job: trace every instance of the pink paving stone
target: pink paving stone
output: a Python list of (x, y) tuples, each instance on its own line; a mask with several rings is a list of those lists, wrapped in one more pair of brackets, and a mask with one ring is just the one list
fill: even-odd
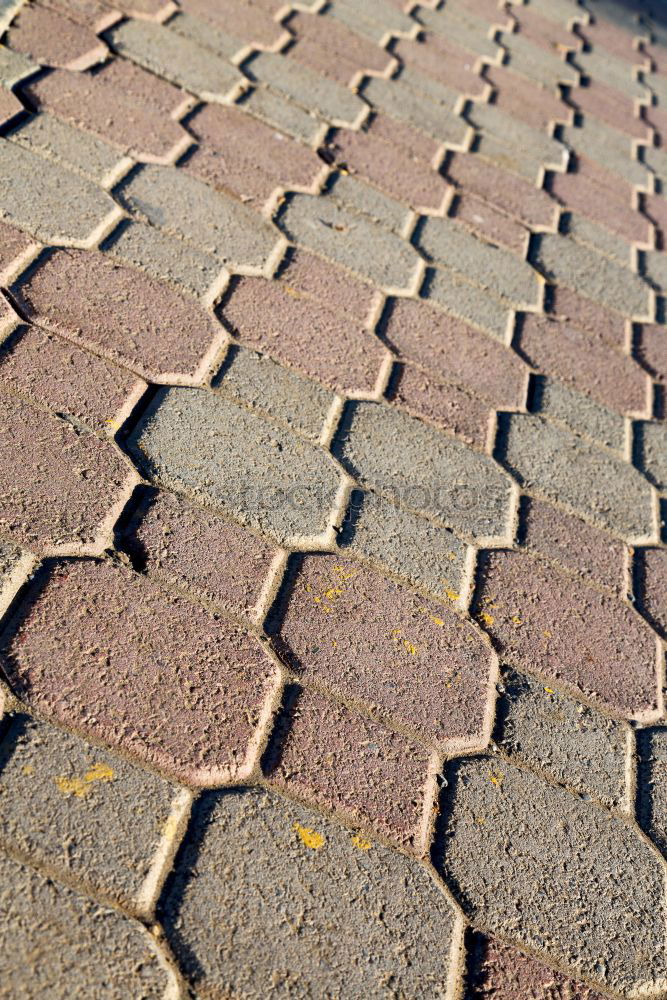
[(667, 108), (659, 105), (654, 105), (642, 108), (643, 120), (660, 134), (663, 135), (667, 132)]
[(264, 353), (336, 390), (346, 392), (373, 391), (385, 356), (385, 349), (379, 339), (343, 313), (317, 300), (314, 295), (294, 289), (287, 274), (284, 282), (268, 281), (262, 278), (242, 277), (234, 282), (230, 293), (223, 303), (220, 315), (225, 324), (243, 345)]
[(661, 194), (642, 194), (645, 214), (663, 233), (663, 238), (667, 228), (667, 199)]
[(113, 418), (130, 399), (136, 399), (146, 387), (144, 382), (108, 361), (78, 347), (68, 341), (51, 335), (42, 330), (22, 325), (0, 348), (0, 386), (5, 391), (15, 393), (39, 405), (81, 421), (100, 434), (116, 430)]
[(0, 396), (1, 459), (0, 466), (0, 533), (37, 552), (51, 551), (55, 546), (96, 545), (104, 523), (120, 505), (128, 489), (131, 475), (129, 467), (110, 444), (91, 434), (80, 434), (68, 423), (15, 397), (4, 395)]
[(647, 549), (639, 550), (637, 555), (641, 571), (641, 593), (642, 605), (649, 619), (655, 626), (663, 637), (667, 639), (667, 549)]
[(635, 189), (634, 185), (627, 181), (612, 169), (608, 169), (601, 164), (577, 152), (576, 157), (576, 174), (588, 178), (604, 188), (608, 189), (613, 200), (622, 204), (632, 205)]
[(226, 624), (205, 609), (182, 598), (166, 594), (130, 570), (94, 560), (57, 563), (24, 604), (16, 631), (7, 639), (2, 659), (11, 686), (21, 699), (40, 714), (193, 785), (217, 784), (247, 774), (250, 749), (267, 696), (276, 683), (275, 669), (258, 642), (237, 626)]
[[(570, 91), (569, 99), (586, 115), (590, 115), (601, 120), (636, 139), (645, 139), (649, 134), (648, 124), (637, 116), (634, 100), (625, 96), (617, 90), (596, 81), (592, 81), (588, 86), (575, 88)], [(655, 109), (651, 108), (646, 111), (651, 115)]]
[(648, 220), (628, 202), (621, 198), (615, 199), (614, 193), (585, 176), (578, 173), (554, 173), (551, 184), (551, 191), (566, 209), (574, 210), (614, 232), (631, 242), (649, 242), (651, 229)]
[(395, 45), (393, 50), (403, 63), (449, 87), (460, 93), (473, 97), (481, 96), (486, 88), (484, 82), (473, 68), (476, 58), (469, 52), (442, 36), (429, 33), (425, 33), (423, 41), (400, 39)]
[(593, 46), (597, 49), (603, 49), (616, 56), (629, 62), (628, 73), (630, 77), (632, 67), (645, 61), (645, 56), (637, 50), (634, 43), (639, 37), (648, 35), (648, 31), (638, 24), (636, 33), (613, 23), (607, 16), (603, 18), (581, 26), (578, 30), (580, 35)]
[(159, 20), (164, 12), (169, 6), (169, 0), (113, 0), (113, 6), (120, 11), (128, 16)]
[(287, 266), (280, 271), (280, 279), (294, 297), (304, 296), (324, 303), (334, 310), (342, 313), (361, 326), (369, 313), (375, 293), (373, 287), (343, 269), (308, 251), (299, 248), (294, 250), (289, 258)]
[(495, 551), (485, 553), (480, 561), (475, 611), (481, 624), (491, 635), (504, 658), (516, 666), (568, 684), (616, 712), (632, 717), (656, 709), (656, 636), (646, 622), (625, 603), (520, 552)]
[(480, 744), (486, 703), (492, 652), (471, 624), (450, 610), (375, 572), (360, 563), (334, 555), (304, 557), (298, 567), (280, 629), (279, 646), (285, 659), (305, 680), (329, 689), (334, 696), (361, 702), (390, 723), (401, 725), (428, 743), (460, 745)]
[(648, 324), (641, 327), (638, 356), (654, 377), (667, 383), (667, 326), (655, 325)]
[(174, 113), (187, 97), (182, 90), (125, 58), (116, 57), (111, 59), (95, 72), (97, 78), (139, 105), (147, 105), (168, 117)]
[(332, 18), (298, 12), (292, 15), (287, 22), (287, 26), (297, 38), (297, 43), (290, 51), (296, 60), (346, 85), (356, 72), (364, 70), (383, 73), (391, 63), (391, 56), (383, 49), (357, 34), (341, 23)]
[(46, 66), (81, 68), (103, 59), (108, 48), (91, 30), (51, 9), (32, 3), (23, 6), (12, 24), (7, 40), (9, 47), (28, 56), (36, 62)]
[(100, 25), (106, 27), (112, 18), (117, 19), (119, 15), (100, 0), (42, 0), (40, 5), (61, 13), (78, 23), (97, 31)]
[(570, 324), (588, 332), (600, 340), (621, 348), (625, 343), (625, 317), (601, 305), (583, 297), (574, 291), (563, 286), (557, 286), (552, 291), (552, 313)]
[(478, 154), (454, 154), (447, 166), (446, 175), (455, 185), (501, 208), (508, 213), (514, 215), (528, 226), (552, 226), (556, 217), (557, 206), (546, 191), (540, 190), (528, 181), (485, 160)]
[(471, 942), (472, 966), (470, 987), (475, 1000), (551, 1000), (605, 1000), (602, 995), (585, 985), (545, 966), (535, 958), (519, 950), (512, 945), (494, 938), (485, 938), (477, 932)]
[[(274, 20), (270, 11), (259, 9), (257, 4), (248, 4), (234, 0), (182, 0), (180, 6), (184, 13), (194, 16), (231, 35), (247, 45), (251, 43), (265, 47), (274, 47), (286, 30)], [(273, 5), (276, 11), (281, 4), (278, 3)]]
[(255, 606), (275, 552), (274, 548), (242, 527), (188, 504), (180, 498), (164, 492), (160, 492), (141, 503), (127, 533), (127, 545), (137, 564), (150, 577), (185, 588), (223, 608), (229, 615), (248, 616)]
[(187, 171), (193, 173), (214, 187), (228, 190), (244, 201), (265, 201), (277, 187), (292, 189), (296, 187), (311, 188), (323, 170), (322, 162), (314, 151), (235, 108), (209, 104), (203, 106), (187, 123), (188, 129), (200, 145), (181, 167)]
[(640, 413), (645, 411), (647, 403), (648, 383), (646, 374), (636, 362), (618, 349), (594, 339), (574, 325), (537, 314), (525, 314), (520, 335), (519, 350), (537, 371), (557, 377), (574, 388), (589, 395), (600, 403), (622, 413)]
[(465, 192), (455, 197), (449, 214), (464, 223), (489, 241), (505, 246), (523, 257), (525, 252), (529, 230), (520, 223), (506, 215), (498, 209), (474, 195)]
[(21, 279), (13, 290), (26, 314), (36, 323), (81, 343), (102, 351), (113, 359), (134, 369), (149, 379), (171, 373), (194, 374), (221, 331), (215, 320), (192, 299), (181, 296), (168, 285), (151, 278), (142, 272), (119, 264), (98, 252), (60, 249), (44, 257), (37, 268)]
[(84, 129), (117, 146), (126, 153), (148, 159), (161, 159), (167, 157), (174, 147), (186, 137), (185, 129), (162, 113), (147, 99), (138, 100), (136, 94), (128, 93), (102, 75), (86, 73), (74, 73), (60, 69), (24, 87), (25, 91), (38, 107), (46, 110), (80, 128)]
[(413, 415), (422, 418), (480, 448), (484, 448), (488, 433), (491, 410), (490, 406), (459, 387), (455, 386), (412, 364), (398, 365), (395, 380), (388, 394), (389, 399)]
[[(569, 49), (578, 49), (581, 45), (581, 39), (577, 36), (564, 25), (543, 16), (533, 9), (525, 6), (518, 7), (514, 5), (513, 12), (518, 23), (519, 31), (521, 35), (535, 44), (550, 51), (558, 51), (563, 52)], [(577, 13), (576, 8), (573, 12), (573, 16)]]
[(4, 125), (19, 113), (25, 110), (23, 106), (16, 96), (10, 91), (0, 87), (0, 124)]
[(301, 692), (291, 709), (289, 727), (285, 718), (279, 728), (287, 730), (282, 745), (277, 747), (277, 760), (269, 758), (268, 774), (271, 784), (302, 799), (342, 814), (349, 820), (373, 827), (385, 836), (405, 846), (418, 847), (429, 761), (429, 751), (371, 719), (307, 689)]
[(378, 111), (370, 118), (368, 129), (374, 136), (405, 150), (417, 160), (431, 166), (441, 149), (440, 144), (420, 130), (406, 123), (393, 118), (385, 113)]
[(14, 260), (31, 246), (34, 241), (28, 235), (21, 231), (16, 229), (4, 222), (0, 221), (0, 271), (5, 271)]
[(548, 503), (532, 498), (526, 498), (521, 527), (523, 545), (535, 553), (541, 555), (587, 580), (611, 589), (621, 596), (626, 592), (624, 568), (627, 550), (623, 544), (609, 535), (577, 518), (565, 513)]
[(429, 165), (414, 159), (409, 153), (376, 137), (372, 132), (354, 132), (350, 130), (338, 130), (333, 140), (339, 162), (344, 163), (351, 173), (360, 175), (397, 199), (415, 208), (439, 210), (449, 187), (440, 174)]
[(500, 409), (521, 407), (525, 399), (528, 374), (525, 364), (516, 354), (495, 340), (469, 326), (464, 322), (428, 306), (425, 302), (406, 299), (395, 299), (384, 330), (389, 345), (404, 359), (416, 363), (435, 375), (454, 383), (487, 400)]
[(557, 95), (545, 89), (527, 85), (526, 79), (506, 66), (488, 66), (485, 72), (485, 76), (496, 90), (494, 103), (502, 110), (537, 129), (546, 130), (553, 121), (571, 121), (572, 111)]

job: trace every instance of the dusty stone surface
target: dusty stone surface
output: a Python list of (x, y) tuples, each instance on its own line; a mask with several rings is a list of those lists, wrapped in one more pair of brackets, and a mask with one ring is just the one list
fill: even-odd
[(660, 492), (664, 492), (667, 488), (667, 425), (658, 423), (638, 423), (636, 427), (637, 438), (636, 445), (639, 454), (638, 465), (645, 472), (650, 481), (654, 483)]

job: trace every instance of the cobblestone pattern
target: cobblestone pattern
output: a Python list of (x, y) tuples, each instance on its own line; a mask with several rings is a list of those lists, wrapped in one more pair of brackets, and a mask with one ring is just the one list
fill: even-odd
[(0, 996), (202, 996), (536, 998), (666, 997), (667, 719), (663, 687), (667, 608), (666, 337), (667, 25), (642, 2), (633, 13), (611, 0), (333, 0), (328, 4), (258, 0), (22, 0), (0, 5), (0, 402), (3, 449), (0, 489), (0, 940), (9, 959)]

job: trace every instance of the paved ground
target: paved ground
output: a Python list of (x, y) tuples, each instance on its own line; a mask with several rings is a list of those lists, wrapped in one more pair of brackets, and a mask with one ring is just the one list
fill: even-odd
[(666, 257), (667, 20), (659, 10), (591, 1), (348, 0), (280, 5), (280, 0), (38, 0), (0, 4), (5, 32), (0, 53), (0, 315), (0, 565), (2, 621), (0, 711), (0, 998), (474, 998), (560, 1000), (666, 996), (667, 717), (663, 700), (667, 599)]

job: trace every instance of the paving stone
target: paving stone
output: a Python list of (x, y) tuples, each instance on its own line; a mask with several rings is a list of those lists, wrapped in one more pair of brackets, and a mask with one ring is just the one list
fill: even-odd
[(95, 69), (95, 76), (105, 83), (111, 92), (111, 88), (122, 93), (125, 97), (133, 99), (140, 106), (155, 109), (167, 117), (175, 117), (187, 97), (180, 88), (172, 84), (126, 59), (115, 57), (105, 62), (103, 66)]
[(264, 202), (278, 186), (289, 189), (312, 187), (323, 170), (323, 163), (314, 152), (236, 108), (217, 105), (203, 105), (187, 123), (188, 129), (200, 144), (181, 166), (215, 188), (229, 191), (245, 202)]
[(494, 247), (466, 231), (461, 225), (448, 218), (431, 218), (425, 220), (418, 230), (418, 245), (426, 254), (430, 260), (453, 267), (484, 287), (492, 286), (495, 293), (509, 300), (528, 305), (537, 305), (540, 287), (537, 274), (529, 264), (504, 249)]
[(633, 185), (644, 187), (649, 186), (646, 167), (632, 157), (632, 143), (627, 135), (602, 122), (590, 117), (586, 117), (582, 126), (565, 126), (562, 131), (562, 139), (576, 151), (578, 155), (603, 164), (606, 169), (612, 171)]
[(421, 294), (443, 308), (449, 314), (467, 324), (471, 324), (505, 344), (514, 308), (512, 303), (480, 288), (479, 284), (473, 282), (460, 272), (444, 267), (437, 267), (428, 272), (425, 284), (421, 290)]
[(91, 180), (99, 184), (120, 160), (120, 154), (117, 149), (91, 135), (64, 122), (52, 115), (41, 112), (17, 124), (17, 125), (5, 134), (7, 138), (39, 155), (55, 161), (67, 169), (77, 173), (82, 173)]
[(210, 50), (160, 24), (137, 20), (127, 20), (110, 30), (105, 36), (115, 51), (160, 77), (204, 99), (218, 100), (235, 90), (243, 78), (238, 69), (229, 62), (217, 56)]
[(522, 224), (476, 196), (465, 193), (455, 196), (450, 207), (449, 214), (476, 234), (492, 244), (507, 248), (523, 260), (528, 243), (529, 231)]
[(657, 251), (645, 251), (642, 255), (642, 273), (649, 283), (661, 291), (667, 291), (667, 270), (664, 260), (664, 252), (661, 250)]
[[(649, 227), (647, 219), (631, 206), (625, 190), (614, 193), (587, 177), (579, 173), (554, 174), (551, 183), (551, 191), (567, 209), (574, 210), (605, 226), (611, 231), (623, 237), (628, 241), (649, 242)], [(609, 211), (611, 200), (613, 204), (613, 212)], [(625, 263), (630, 262), (628, 253)], [(614, 194), (618, 195), (617, 201)]]
[[(502, 32), (498, 39), (509, 54), (509, 66), (516, 73), (520, 74), (538, 86), (547, 89), (556, 90), (559, 84), (576, 86), (579, 80), (579, 74), (573, 66), (562, 59), (562, 51), (557, 52), (543, 44), (536, 44), (522, 32), (514, 33)], [(563, 32), (564, 37), (572, 48), (576, 47), (576, 38), (568, 32)], [(521, 23), (521, 11), (518, 17)]]
[[(186, 374), (194, 374), (221, 331), (215, 320), (188, 297), (181, 296), (168, 286), (135, 269), (119, 265), (104, 254), (87, 251), (57, 250), (42, 257), (36, 268), (26, 273), (13, 289), (26, 315), (34, 322), (95, 350), (102, 350), (114, 360), (151, 376), (181, 371)], [(62, 295), (63, 286), (72, 290), (65, 300)]]
[(438, 310), (429, 307), (424, 302), (405, 299), (395, 299), (383, 326), (383, 335), (399, 357), (414, 362), (431, 374), (461, 386), (475, 395), (487, 400), (497, 408), (519, 408), (524, 404), (527, 386), (527, 368), (514, 352), (466, 324)]
[(210, 512), (192, 506), (176, 496), (160, 491), (149, 491), (142, 497), (132, 518), (126, 529), (123, 544), (130, 554), (135, 567), (157, 582), (187, 590), (223, 609), (227, 614), (246, 618), (252, 613), (274, 554), (273, 547), (236, 524), (231, 523)]
[(138, 892), (148, 871), (177, 788), (158, 777), (56, 728), (18, 713), (11, 718), (0, 748), (0, 841), (6, 851), (18, 853), (33, 862), (81, 879), (90, 890), (131, 909), (136, 903)]
[(583, 434), (613, 449), (622, 455), (625, 447), (626, 431), (624, 417), (595, 402), (587, 396), (575, 391), (556, 379), (537, 377), (534, 383), (531, 411), (564, 424), (573, 432)]
[(269, 125), (309, 145), (321, 134), (323, 126), (321, 120), (307, 110), (300, 107), (281, 95), (273, 92), (266, 87), (260, 86), (252, 89), (242, 94), (235, 105)]
[[(407, 995), (444, 992), (447, 973), (447, 953), (452, 939), (454, 919), (450, 904), (421, 866), (405, 856), (353, 834), (327, 818), (264, 790), (207, 793), (195, 807), (189, 840), (178, 858), (176, 869), (163, 898), (161, 911), (168, 939), (198, 991), (226, 993), (237, 989), (249, 996), (265, 996), (275, 989), (292, 991), (295, 996), (371, 996), (387, 984)], [(284, 917), (285, 899), (303, 916), (298, 934)], [(211, 913), (211, 919), (201, 920), (202, 912)], [(423, 912), (430, 914), (424, 925)]]
[(507, 414), (502, 430), (499, 448), (500, 456), (520, 482), (533, 488), (537, 493), (562, 504), (572, 512), (589, 519), (596, 525), (629, 539), (653, 534), (652, 491), (645, 479), (628, 463), (536, 415)]
[(0, 89), (0, 124), (4, 125), (9, 122), (19, 114), (25, 111), (24, 106), (13, 93), (8, 90)]
[(0, 857), (0, 880), (4, 888), (0, 900), (0, 941), (6, 958), (3, 970), (3, 986), (10, 996), (34, 997), (47, 996), (56, 1000), (65, 1000), (78, 992), (103, 995), (110, 1000), (125, 1000), (128, 996), (156, 998), (164, 994), (170, 979), (158, 960), (150, 934), (140, 924), (129, 919), (116, 910), (105, 907), (8, 858)]
[[(587, 77), (598, 83), (603, 84), (619, 92), (622, 97), (641, 99), (647, 97), (647, 87), (633, 77), (633, 64), (624, 59), (620, 59), (609, 52), (593, 48), (589, 51), (578, 52), (576, 56), (576, 63)], [(635, 63), (644, 62), (643, 57), (637, 52)], [(584, 27), (584, 35), (588, 36), (588, 29)]]
[(38, 552), (61, 545), (72, 546), (96, 544), (104, 523), (121, 501), (128, 487), (130, 470), (110, 444), (89, 433), (80, 433), (69, 423), (4, 392), (0, 397), (1, 424), (4, 441), (0, 494), (3, 499), (0, 521), (2, 532), (18, 543)]
[(622, 25), (614, 23), (608, 16), (612, 12), (608, 9), (597, 12), (603, 16), (597, 17), (582, 28), (582, 33), (593, 46), (593, 51), (602, 48), (613, 55), (625, 60), (633, 66), (645, 61), (645, 56), (637, 51), (635, 44), (640, 36), (648, 37), (647, 30), (635, 20), (632, 25)]
[(440, 428), (449, 431), (468, 443), (484, 449), (489, 432), (491, 409), (488, 404), (472, 395), (465, 389), (437, 377), (412, 364), (399, 364), (394, 367), (391, 383), (385, 395), (391, 401), (414, 416), (422, 418)]
[(129, 210), (164, 232), (184, 239), (198, 250), (212, 254), (225, 266), (263, 268), (277, 245), (280, 236), (275, 228), (250, 207), (229, 196), (214, 190), (197, 178), (178, 168), (147, 165), (133, 173), (118, 186), (117, 193)]
[[(572, 18), (577, 16), (576, 3), (566, 0), (565, 6), (568, 10), (559, 10), (559, 3), (555, 5), (556, 11), (538, 10), (534, 3), (522, 9), (512, 3), (511, 12), (518, 26), (519, 36), (541, 46), (552, 53), (557, 52), (563, 53), (570, 49), (578, 49), (581, 44), (580, 37), (571, 30), (570, 25)], [(503, 36), (504, 42), (507, 36)]]
[(96, 228), (116, 209), (112, 199), (95, 184), (6, 139), (0, 139), (0, 205), (4, 221), (28, 232), (37, 239), (47, 243), (57, 243), (89, 240)]
[(475, 998), (482, 1000), (493, 997), (497, 1000), (521, 1000), (526, 997), (559, 1000), (604, 1000), (602, 994), (544, 965), (532, 956), (497, 938), (487, 938), (476, 932), (469, 941), (469, 949), (474, 967), (469, 973), (467, 987)]
[(463, 154), (457, 153), (447, 162), (446, 175), (456, 186), (469, 194), (474, 194), (516, 217), (530, 227), (542, 226), (546, 227), (553, 226), (556, 218), (556, 206), (545, 190), (538, 189), (524, 178), (485, 159), (480, 154)]
[(663, 728), (639, 730), (637, 734), (638, 766), (637, 815), (639, 824), (663, 854), (667, 854), (667, 729)]
[(473, 69), (470, 51), (457, 45), (446, 37), (425, 31), (421, 40), (401, 39), (393, 45), (393, 51), (403, 64), (412, 67), (420, 73), (431, 77), (441, 83), (471, 97), (482, 97), (485, 91), (485, 84), (478, 73)]
[(493, 105), (485, 104), (476, 104), (468, 116), (469, 120), (480, 131), (479, 150), (486, 159), (497, 160), (501, 166), (535, 182), (537, 170), (540, 166), (560, 168), (564, 162), (565, 147), (558, 141), (516, 119)]
[(9, 225), (5, 221), (0, 221), (0, 271), (4, 272), (13, 262), (30, 247), (33, 241), (27, 234)]
[(244, 71), (249, 74), (251, 79), (261, 82), (275, 91), (333, 124), (353, 126), (359, 119), (366, 107), (359, 97), (345, 87), (314, 72), (306, 67), (301, 66), (293, 59), (280, 54), (260, 52), (244, 63)]
[(538, 770), (557, 782), (612, 807), (623, 807), (626, 781), (627, 730), (623, 725), (547, 686), (536, 678), (508, 668), (503, 671), (501, 682), (503, 693), (498, 709), (498, 727), (495, 737), (502, 750), (512, 758)]
[(12, 49), (43, 65), (61, 67), (70, 66), (79, 69), (105, 58), (107, 49), (94, 32), (47, 7), (33, 3), (22, 7), (13, 21), (5, 42)]
[(563, 231), (567, 232), (570, 237), (595, 251), (604, 255), (624, 266), (633, 267), (633, 250), (632, 243), (625, 235), (613, 232), (603, 224), (589, 218), (585, 214), (576, 212), (567, 212), (562, 218)]
[(5, 45), (0, 45), (0, 83), (4, 87), (10, 89), (23, 77), (33, 73), (40, 69), (39, 65), (28, 57), (20, 53), (14, 51)]
[(101, 75), (74, 73), (67, 70), (55, 70), (50, 74), (24, 86), (23, 90), (34, 105), (63, 119), (73, 125), (112, 143), (125, 153), (141, 158), (156, 159), (168, 157), (174, 148), (186, 138), (186, 134), (180, 125), (163, 114), (155, 107), (144, 101), (138, 101), (134, 94), (125, 94), (122, 89), (109, 82)]
[[(338, 537), (338, 545), (355, 555), (388, 570), (415, 586), (424, 589), (437, 598), (457, 599), (463, 582), (467, 548), (452, 532), (429, 520), (394, 504), (389, 500), (374, 493), (354, 489), (342, 531)], [(423, 558), (428, 551), (428, 559)]]
[(106, 434), (114, 428), (113, 419), (130, 397), (135, 398), (146, 388), (145, 384), (130, 373), (105, 360), (66, 341), (36, 328), (20, 325), (0, 347), (0, 384), (4, 392), (16, 394), (41, 407), (46, 407), (75, 424), (81, 422), (98, 433)]
[[(596, 79), (586, 86), (573, 89), (570, 94), (570, 100), (587, 116), (592, 116), (638, 140), (645, 140), (648, 134), (647, 123), (636, 115), (634, 98), (625, 97), (616, 88), (612, 88)], [(651, 108), (650, 113), (655, 109)]]
[(99, 25), (110, 17), (117, 18), (118, 14), (109, 10), (104, 0), (40, 0), (40, 5), (58, 11), (77, 23), (97, 30)]
[(667, 381), (667, 328), (660, 325), (644, 324), (641, 328), (637, 353), (642, 363), (652, 375), (660, 381)]
[[(192, 785), (212, 785), (243, 777), (252, 765), (257, 725), (266, 700), (276, 682), (275, 669), (256, 639), (191, 601), (164, 593), (130, 570), (104, 562), (78, 561), (53, 563), (23, 606), (13, 631), (5, 640), (3, 666), (11, 687), (22, 700), (42, 716)], [(68, 631), (61, 630), (59, 621), (68, 621)], [(97, 667), (91, 672), (91, 655)]]
[(404, 33), (409, 34), (414, 30), (414, 21), (393, 5), (381, 0), (366, 0), (362, 3), (352, 3), (345, 0), (335, 0), (326, 11), (330, 16), (357, 34), (377, 44), (381, 44), (388, 34)]
[(23, 551), (19, 547), (3, 540), (0, 543), (0, 591), (10, 580), (13, 572), (24, 555)]
[(625, 596), (627, 588), (625, 581), (625, 548), (618, 540), (581, 520), (565, 513), (553, 505), (531, 497), (525, 499), (522, 515), (521, 542), (534, 553), (542, 556), (585, 580), (612, 590), (620, 597)]
[(285, 266), (279, 271), (277, 278), (290, 290), (293, 297), (298, 299), (304, 297), (323, 304), (352, 320), (360, 327), (365, 323), (375, 299), (376, 291), (374, 286), (356, 277), (343, 268), (336, 266), (324, 258), (300, 248), (291, 248), (285, 259)]
[(635, 424), (636, 444), (638, 459), (638, 465), (661, 492), (667, 491), (667, 424), (659, 422), (639, 422)]
[[(223, 303), (220, 315), (224, 323), (245, 346), (275, 358), (280, 362), (340, 392), (373, 392), (386, 352), (378, 337), (360, 327), (359, 322), (321, 302), (317, 295), (290, 285), (290, 275), (287, 271), (283, 282), (268, 281), (260, 278), (240, 278), (235, 281)], [(310, 346), (317, 342), (317, 352), (313, 353)]]
[(424, 95), (397, 79), (389, 80), (377, 77), (368, 78), (362, 92), (365, 98), (374, 107), (385, 113), (419, 129), (439, 142), (460, 146), (464, 145), (470, 128), (465, 121), (455, 114), (452, 107), (448, 108), (442, 104), (426, 100)]
[(552, 314), (591, 334), (601, 341), (624, 349), (626, 342), (626, 320), (625, 313), (611, 310), (593, 301), (562, 285), (549, 288), (550, 306)]
[[(400, 496), (406, 508), (432, 516), (455, 530), (478, 537), (505, 534), (510, 502), (510, 480), (491, 459), (475, 452), (395, 408), (379, 403), (348, 403), (334, 443), (334, 453), (360, 484), (384, 494)], [(400, 439), (404, 445), (398, 453), (394, 445)]]
[(646, 548), (635, 550), (635, 574), (637, 578), (641, 611), (663, 638), (667, 636), (667, 550)]
[(321, 449), (239, 406), (216, 392), (172, 389), (160, 390), (130, 442), (132, 452), (148, 476), (159, 485), (185, 494), (204, 506), (223, 512), (282, 544), (296, 544), (305, 537), (318, 536), (326, 530), (331, 509), (339, 487), (340, 476), (329, 456)]
[(364, 126), (376, 137), (389, 143), (396, 149), (401, 149), (408, 152), (415, 159), (430, 166), (441, 161), (441, 144), (416, 127), (407, 122), (403, 122), (384, 113), (374, 110)]
[[(421, 5), (418, 14), (419, 20), (425, 27), (477, 55), (486, 57), (491, 60), (497, 60), (500, 50), (498, 44), (490, 38), (492, 25), (480, 17), (476, 17), (469, 7), (457, 7), (449, 3), (446, 7), (434, 10)], [(501, 23), (506, 19), (499, 9), (497, 22)]]
[[(448, 795), (445, 820), (446, 848), (439, 860), (448, 881), (467, 913), (490, 929), (540, 953), (599, 984), (626, 994), (638, 993), (655, 983), (665, 982), (664, 878), (659, 858), (625, 820), (509, 764), (483, 759), (471, 759), (451, 765), (450, 776), (454, 785)], [(546, 876), (551, 891), (543, 891)]]
[[(212, 55), (223, 61), (232, 60), (235, 54), (245, 48), (245, 43), (240, 36), (230, 34), (228, 30), (222, 30), (205, 20), (183, 11), (178, 11), (168, 22), (169, 31), (175, 33), (205, 51), (209, 57)], [(280, 35), (280, 27), (274, 22), (275, 35)]]
[(131, 267), (141, 269), (159, 281), (165, 281), (197, 297), (202, 297), (221, 274), (222, 264), (213, 255), (196, 249), (191, 245), (176, 237), (170, 236), (137, 220), (124, 220), (99, 247), (106, 255)]
[(627, 604), (522, 553), (509, 551), (486, 552), (480, 562), (474, 612), (508, 661), (525, 670), (538, 669), (541, 674), (556, 681), (560, 680), (622, 715), (635, 716), (655, 709), (656, 695), (655, 635), (642, 618)]
[[(427, 749), (344, 706), (332, 702), (318, 693), (288, 688), (289, 704), (278, 723), (276, 736), (263, 761), (264, 771), (273, 786), (306, 802), (340, 814), (349, 822), (358, 823), (408, 848), (420, 850), (430, 753)], [(393, 788), (391, 797), (386, 795), (387, 787)]]
[(350, 211), (367, 222), (369, 220), (404, 240), (404, 234), (410, 226), (412, 219), (412, 212), (409, 205), (369, 185), (364, 179), (341, 172), (332, 178), (328, 188), (328, 196), (346, 212)]
[(546, 234), (541, 236), (534, 260), (549, 280), (560, 282), (577, 289), (578, 293), (628, 316), (645, 316), (650, 313), (650, 295), (648, 287), (640, 277), (629, 269), (612, 261), (588, 247), (560, 234)]
[(646, 411), (648, 386), (646, 375), (634, 360), (607, 345), (591, 339), (589, 335), (569, 323), (534, 314), (525, 314), (519, 336), (519, 351), (536, 370), (560, 378), (574, 389), (585, 393), (598, 403), (624, 413), (641, 413)]
[(274, 614), (281, 615), (279, 646), (283, 657), (305, 680), (325, 687), (336, 696), (362, 703), (392, 724), (404, 727), (429, 744), (467, 746), (481, 743), (492, 653), (479, 632), (453, 611), (377, 573), (358, 561), (335, 554), (308, 556), (294, 562), (290, 578)]
[[(242, 45), (253, 44), (271, 47), (279, 41), (284, 31), (268, 13), (253, 4), (239, 3), (232, 0), (185, 0), (181, 5), (187, 15), (196, 17), (223, 33), (227, 33), (232, 28), (231, 34), (238, 39), (236, 46), (237, 51)], [(274, 4), (276, 12), (280, 4)], [(168, 23), (173, 27), (173, 19)]]
[(215, 388), (224, 395), (286, 425), (291, 429), (313, 440), (318, 440), (333, 400), (332, 394), (310, 379), (301, 378), (289, 369), (260, 353), (232, 346), (229, 351), (222, 369), (217, 378)]
[(330, 77), (343, 85), (348, 85), (354, 75), (364, 70), (382, 73), (387, 70), (391, 62), (391, 56), (387, 52), (363, 38), (332, 17), (313, 16), (297, 10), (286, 23), (297, 39), (297, 45), (290, 50), (297, 61), (315, 71)]
[(419, 259), (413, 248), (394, 234), (349, 210), (343, 208), (332, 198), (295, 195), (289, 201), (279, 221), (289, 239), (327, 257), (382, 287), (401, 289), (411, 289), (418, 270)]

